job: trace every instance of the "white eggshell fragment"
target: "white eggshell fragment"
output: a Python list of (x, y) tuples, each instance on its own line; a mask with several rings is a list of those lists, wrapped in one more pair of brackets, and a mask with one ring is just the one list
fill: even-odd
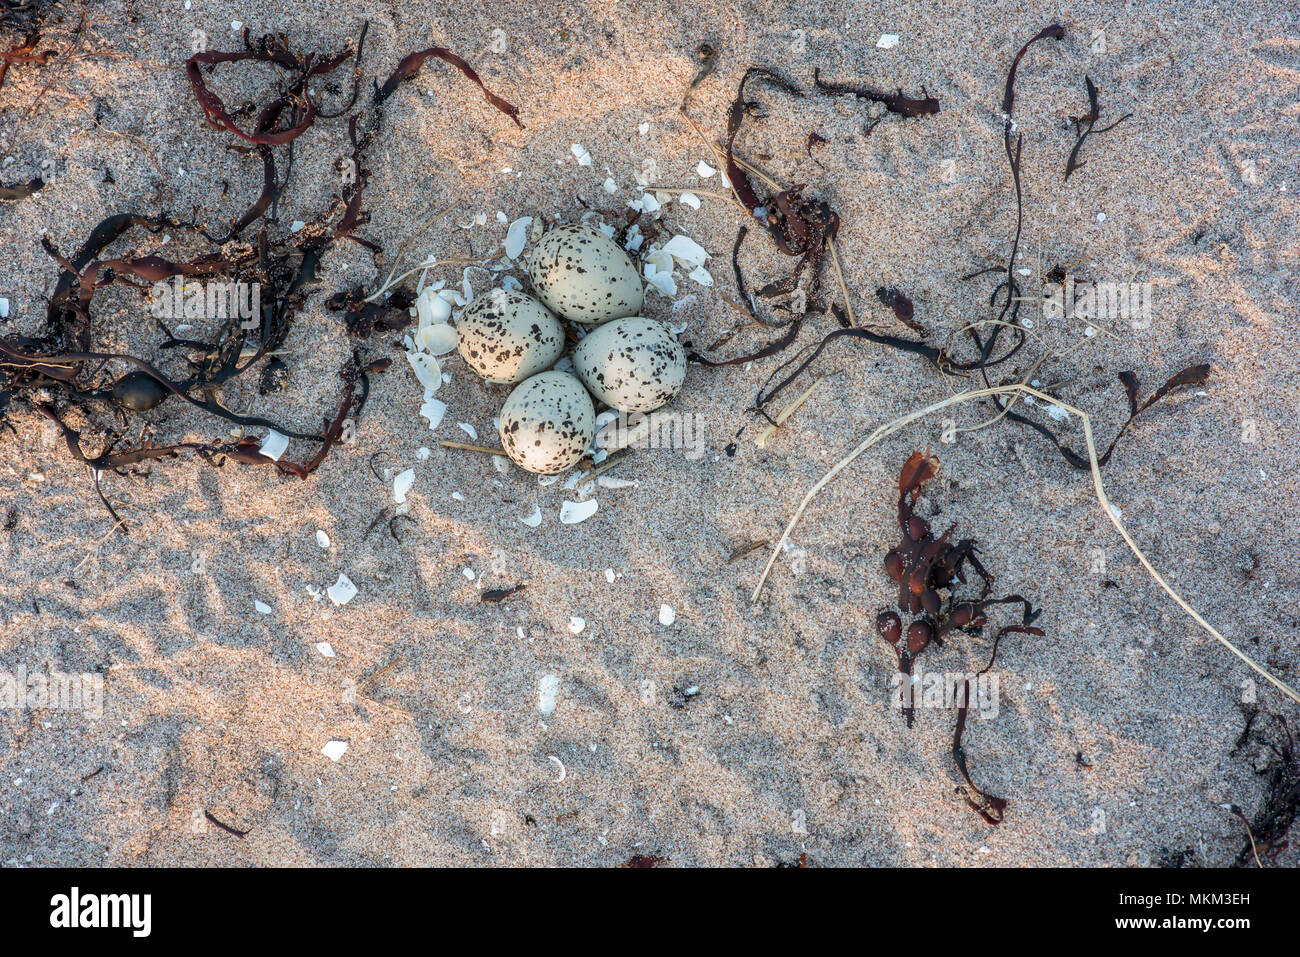
[(445, 322), (439, 322), (419, 328), (413, 339), (417, 348), (428, 352), (436, 357), (448, 354), (456, 350), (458, 343), (458, 335), (455, 327)]
[(667, 403), (681, 388), (686, 374), (687, 364), (685, 350), (662, 323), (641, 317), (631, 317), (608, 323), (589, 333), (573, 350), (572, 357), (578, 377), (596, 397), (613, 408), (628, 412), (650, 412)]
[(579, 502), (566, 501), (561, 505), (560, 518), (561, 523), (568, 525), (581, 523), (596, 513), (598, 509), (598, 502), (594, 498)]
[(566, 373), (543, 372), (520, 383), (508, 396), (500, 414), (499, 436), (503, 447), (512, 460), (527, 471), (544, 474), (556, 474), (577, 463), (590, 446), (594, 436), (595, 411), (590, 397), (578, 379)]
[(527, 266), (530, 279), (538, 298), (554, 312), (575, 322), (590, 325), (639, 314), (643, 301), (643, 288), (636, 266), (624, 250), (599, 231), (584, 225), (565, 225), (551, 230), (540, 239), (529, 255)]
[(331, 739), (322, 747), (321, 752), (332, 761), (336, 762), (340, 760), (348, 748), (347, 742), (339, 740)]
[(354, 583), (344, 573), (339, 573), (336, 583), (328, 588), (326, 592), (331, 601), (337, 606), (345, 605), (355, 597), (358, 591)]
[(487, 295), (478, 297), (463, 311), (456, 326), (458, 350), (468, 365), (489, 383), (517, 383), (550, 367), (562, 354), (565, 344), (564, 331), (558, 319), (536, 299), (518, 292), (496, 289)]

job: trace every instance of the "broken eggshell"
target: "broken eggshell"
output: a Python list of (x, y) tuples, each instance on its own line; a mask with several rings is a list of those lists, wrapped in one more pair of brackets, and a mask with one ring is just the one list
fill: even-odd
[(543, 304), (527, 295), (496, 288), (486, 296), (477, 297), (462, 313), (456, 326), (458, 350), (468, 365), (489, 383), (517, 383), (550, 367), (562, 354), (565, 343), (564, 331), (558, 320)]
[(675, 396), (684, 382), (687, 366), (685, 350), (662, 323), (641, 317), (630, 317), (605, 324), (589, 333), (573, 350), (572, 357), (578, 377), (597, 398), (613, 408), (627, 412), (648, 412), (659, 408)]
[(636, 266), (624, 250), (601, 232), (585, 225), (566, 225), (550, 230), (535, 245), (528, 258), (527, 266), (530, 280), (539, 299), (555, 313), (578, 323), (592, 325), (639, 314), (643, 303), (643, 288)]
[(594, 437), (595, 413), (591, 398), (579, 380), (565, 372), (542, 372), (517, 385), (507, 398), (500, 415), (499, 435), (504, 449), (512, 460), (527, 471), (548, 475), (561, 472), (578, 462), (589, 448)]

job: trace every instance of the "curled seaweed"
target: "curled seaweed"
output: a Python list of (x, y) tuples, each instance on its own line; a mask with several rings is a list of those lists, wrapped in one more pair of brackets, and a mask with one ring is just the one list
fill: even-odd
[(700, 65), (684, 93), (680, 108), (681, 112), (685, 113), (691, 97), (702, 81), (712, 73), (716, 67), (717, 57), (717, 49), (708, 42), (699, 45), (695, 54)]
[[(976, 786), (971, 777), (963, 741), (972, 693), (970, 676), (964, 677), (951, 751), (954, 762), (971, 793), (965, 793), (967, 804), (988, 823), (995, 826), (1004, 819), (1008, 801), (1004, 798), (998, 797)], [(975, 676), (987, 673), (994, 665), (1001, 639), (1009, 633), (1021, 633), (1042, 637), (1046, 634), (1039, 628), (1011, 624), (1000, 629), (995, 638), (989, 661)]]
[[(774, 191), (766, 200), (761, 198), (750, 174), (751, 167), (736, 156), (736, 142), (746, 117), (762, 115), (756, 104), (746, 96), (750, 83), (758, 80), (798, 98), (804, 95), (799, 86), (775, 71), (753, 65), (744, 71), (728, 111), (725, 142), (719, 154), (734, 195), (741, 206), (760, 221), (780, 252), (798, 259), (790, 275), (758, 289), (760, 299), (794, 293), (806, 274), (810, 277), (803, 295), (805, 306), (790, 311), (797, 313), (784, 335), (751, 354), (727, 360), (713, 360), (692, 352), (691, 359), (712, 366), (733, 365), (776, 354), (794, 343), (800, 327), (799, 317), (806, 311), (824, 311), (813, 303), (819, 295), (823, 262), (840, 226), (840, 216), (828, 203), (805, 195), (801, 184), (783, 189), (764, 177)], [(741, 226), (730, 257), (742, 309), (762, 325), (775, 325), (760, 316), (739, 263), (739, 253), (749, 226)], [(703, 79), (712, 73), (716, 63), (716, 50), (706, 43), (696, 52), (701, 64), (682, 98), (681, 113), (700, 132), (687, 112), (691, 96)], [(810, 136), (807, 143), (809, 150), (817, 140)]]
[[(1015, 99), (1015, 85), (1020, 63), (1028, 51), (1035, 43), (1047, 39), (1063, 40), (1065, 33), (1064, 27), (1054, 24), (1041, 30), (1018, 50), (1009, 67), (1005, 82), (1001, 110), (1003, 118), (1003, 147), (1012, 176), (1016, 203), (1016, 224), (1003, 279), (992, 293), (994, 302), (1000, 292), (1005, 292), (1005, 299), (996, 322), (986, 342), (973, 325), (968, 332), (978, 350), (981, 363), (985, 369), (1009, 360), (1022, 348), (1026, 340), (1025, 331), (1016, 323), (1020, 306), (1020, 288), (1013, 272), (1023, 229), (1024, 209), (1021, 170), (1023, 134), (1013, 135), (1015, 127), (1012, 117)], [(1003, 329), (1011, 327), (1016, 335), (1016, 343), (997, 360), (990, 360)], [(978, 270), (962, 278), (969, 279), (993, 270)]]
[[(834, 303), (830, 309), (841, 327), (827, 334), (820, 342), (776, 369), (759, 395), (755, 409), (766, 416), (763, 406), (793, 384), (831, 343), (843, 339), (863, 340), (918, 355), (946, 375), (978, 370), (988, 383), (988, 370), (1012, 360), (1028, 341), (1023, 329), (1016, 324), (1022, 297), (1014, 272), (1023, 224), (1023, 194), (1021, 180), (1022, 137), (1013, 136), (1012, 112), (1015, 96), (1015, 82), (1021, 60), (1036, 41), (1049, 38), (1062, 39), (1065, 29), (1055, 24), (1044, 29), (1019, 49), (1009, 67), (1003, 97), (1004, 147), (1012, 174), (1017, 209), (1015, 234), (1005, 267), (977, 270), (962, 278), (971, 279), (994, 271), (1006, 274), (990, 296), (993, 303), (1005, 295), (998, 319), (986, 340), (974, 323), (967, 329), (978, 351), (975, 360), (959, 361), (946, 351), (928, 344), (856, 326), (847, 310)], [(804, 95), (796, 86), (773, 72), (755, 66), (744, 73), (729, 113), (725, 149), (727, 171), (739, 200), (750, 210), (765, 208), (767, 229), (781, 252), (800, 257), (791, 274), (758, 290), (759, 299), (791, 293), (811, 266), (808, 300), (816, 297), (824, 249), (832, 249), (840, 218), (827, 204), (804, 200), (799, 187), (777, 192), (763, 206), (745, 168), (735, 159), (734, 145), (747, 111), (746, 82), (755, 76), (795, 95)], [(817, 89), (830, 93), (849, 93), (884, 103), (891, 110), (909, 117), (937, 113), (940, 104), (924, 90), (920, 99), (885, 93), (869, 88), (829, 83), (814, 72)], [(880, 286), (875, 295), (905, 325), (926, 339), (926, 330), (916, 319), (912, 300), (897, 289)], [(793, 344), (794, 336), (789, 334), (753, 355), (714, 364), (729, 364), (772, 355)], [(753, 313), (739, 266), (738, 253), (744, 234), (743, 228), (732, 253), (739, 291)], [(1001, 330), (1011, 326), (1016, 341), (998, 356), (993, 355)], [(808, 312), (822, 310), (809, 304)]]
[[(959, 373), (982, 368), (981, 362), (956, 362), (945, 350), (924, 343), (882, 333), (863, 327), (849, 327), (847, 316), (838, 304), (833, 304), (831, 310), (842, 326), (828, 333), (817, 343), (777, 368), (768, 379), (769, 384), (760, 390), (756, 405), (759, 411), (796, 382), (829, 345), (839, 340), (857, 339), (871, 342), (922, 357), (938, 370), (947, 374)], [(796, 368), (778, 379), (791, 364)]]
[(210, 811), (204, 810), (204, 817), (211, 823), (223, 831), (237, 838), (242, 838), (248, 835), (251, 830), (241, 830), (234, 827), (223, 822), (215, 817)]
[(516, 107), (490, 90), (484, 83), (477, 72), (463, 59), (445, 48), (435, 46), (424, 50), (411, 53), (404, 57), (385, 83), (376, 93), (376, 104), (382, 104), (401, 83), (405, 82), (416, 76), (428, 59), (435, 58), (454, 67), (479, 87), (490, 104), (508, 117), (520, 128), (524, 128)]
[[(195, 97), (208, 123), (216, 129), (227, 131), (252, 144), (267, 146), (286, 145), (308, 130), (315, 120), (316, 109), (307, 84), (313, 77), (328, 74), (343, 64), (354, 53), (350, 44), (337, 54), (318, 61), (311, 56), (300, 56), (292, 52), (282, 36), (266, 35), (253, 45), (246, 28), (244, 34), (245, 50), (231, 52), (205, 51), (193, 54), (186, 62), (185, 70)], [(259, 113), (254, 131), (248, 134), (238, 127), (220, 96), (211, 90), (204, 79), (201, 67), (244, 61), (252, 61), (272, 64), (298, 76), (285, 92), (270, 103)], [(278, 126), (279, 117), (290, 107), (294, 119), (286, 126)]]
[[(815, 300), (819, 292), (821, 268), (828, 244), (838, 235), (840, 215), (826, 202), (805, 196), (801, 185), (777, 191), (765, 201), (759, 198), (749, 174), (735, 156), (735, 141), (748, 114), (746, 94), (747, 83), (756, 78), (793, 96), (804, 96), (797, 85), (773, 71), (760, 67), (750, 67), (743, 75), (729, 111), (724, 157), (728, 178), (742, 204), (752, 213), (764, 212), (763, 223), (780, 252), (799, 259), (791, 276), (760, 291), (760, 296), (792, 292), (806, 268), (810, 275), (807, 300)], [(733, 255), (739, 248), (739, 240)]]
[(1247, 831), (1247, 838), (1234, 861), (1234, 867), (1262, 866), (1265, 861), (1272, 863), (1290, 844), (1290, 833), (1300, 813), (1300, 759), (1297, 755), (1294, 738), (1285, 718), (1280, 715), (1275, 716), (1282, 735), (1271, 737), (1253, 726), (1257, 712), (1252, 710), (1234, 753), (1253, 740), (1258, 740), (1266, 757), (1259, 772), (1267, 781), (1264, 800), (1252, 820), (1235, 804), (1231, 809), (1241, 820)]
[(737, 161), (734, 153), (735, 141), (748, 114), (745, 93), (747, 85), (752, 78), (758, 77), (796, 96), (803, 96), (796, 85), (770, 70), (760, 67), (750, 67), (745, 71), (738, 85), (736, 94), (729, 109), (724, 154), (727, 176), (737, 196), (748, 211), (753, 213), (763, 206), (747, 173)]

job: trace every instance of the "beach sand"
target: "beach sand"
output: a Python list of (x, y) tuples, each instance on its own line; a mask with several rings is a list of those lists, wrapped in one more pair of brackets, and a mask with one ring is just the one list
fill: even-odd
[[(980, 381), (944, 377), (917, 356), (854, 340), (829, 346), (809, 377), (832, 372), (764, 449), (749, 407), (783, 356), (721, 369), (694, 365), (672, 407), (700, 424), (705, 451), (633, 450), (610, 474), (636, 487), (596, 489), (597, 514), (577, 526), (557, 520), (576, 492), (437, 441), (468, 440), (462, 421), (490, 446), (505, 388), (483, 386), (458, 358), (445, 359), (447, 416), (435, 433), (419, 415), (421, 392), (391, 332), (356, 343), (322, 302), (332, 292), (382, 279), (369, 251), (349, 242), (332, 249), (286, 347), (289, 387), (267, 398), (241, 380), (225, 401), (311, 431), (337, 406), (338, 369), (355, 346), (395, 361), (374, 385), (355, 434), (306, 482), (254, 467), (173, 460), (102, 483), (130, 530), (120, 535), (51, 423), (17, 404), (0, 444), (0, 668), (103, 675), (103, 716), (45, 708), (0, 710), (0, 862), (10, 865), (613, 865), (650, 855), (669, 865), (1070, 865), (1227, 865), (1246, 839), (1231, 803), (1252, 817), (1265, 797), (1258, 742), (1237, 750), (1251, 674), (1156, 587), (1105, 517), (1088, 479), (1030, 430), (1004, 422), (944, 440), (946, 415), (961, 429), (989, 419), (989, 406), (968, 404), (919, 423), (871, 448), (813, 502), (756, 604), (749, 600), (769, 551), (727, 562), (737, 545), (777, 538), (806, 489), (875, 427)], [(393, 97), (371, 158), (365, 236), (394, 251), (436, 209), (461, 206), (421, 231), (406, 259), (485, 256), (505, 237), (496, 213), (572, 223), (590, 208), (621, 219), (645, 169), (659, 186), (701, 190), (701, 209), (666, 203), (657, 224), (708, 249), (712, 288), (678, 275), (677, 301), (649, 290), (645, 309), (702, 350), (742, 323), (729, 255), (743, 216), (696, 167), (715, 158), (677, 112), (704, 40), (718, 49), (717, 69), (694, 92), (690, 115), (718, 142), (743, 70), (767, 65), (811, 91), (813, 76), (937, 96), (940, 114), (906, 120), (876, 103), (750, 87), (766, 116), (747, 120), (737, 147), (774, 176), (830, 203), (843, 217), (837, 245), (858, 324), (912, 337), (874, 298), (879, 285), (905, 290), (932, 342), (971, 352), (957, 331), (988, 317), (995, 276), (961, 277), (1007, 263), (1017, 207), (1002, 144), (1002, 84), (1015, 49), (1055, 19), (1068, 35), (1036, 44), (1021, 65), (1015, 115), (1023, 142), (1024, 224), (1017, 267), (1152, 284), (1151, 323), (1034, 319), (1033, 340), (1000, 374), (1020, 377), (1049, 352), (1038, 378), (1090, 413), (1103, 446), (1126, 417), (1119, 371), (1134, 370), (1145, 395), (1186, 365), (1213, 364), (1205, 387), (1181, 391), (1136, 420), (1103, 472), (1109, 495), (1150, 560), (1206, 619), (1286, 682), (1300, 684), (1297, 294), (1297, 10), (1284, 2), (1093, 5), (563, 2), (473, 5), (116, 0), (90, 5), (80, 40), (73, 3), (49, 17), (46, 42), (84, 55), (12, 68), (0, 97), (4, 184), (52, 173), (36, 196), (0, 205), (0, 294), (11, 302), (5, 333), (38, 333), (57, 272), (39, 237), (72, 251), (105, 215), (131, 210), (231, 219), (257, 195), (260, 165), (203, 122), (181, 67), (200, 29), (213, 50), (237, 48), (232, 22), (286, 34), (296, 50), (335, 51), (367, 21), (366, 78), (385, 78), (405, 52), (438, 43), (464, 56), (522, 115), (519, 130), (452, 69), (433, 63)], [(920, 513), (977, 541), (998, 588), (1040, 605), (1045, 637), (1010, 636), (997, 655), (998, 716), (971, 720), (965, 743), (975, 783), (1010, 802), (996, 828), (967, 808), (951, 755), (954, 711), (923, 707), (910, 730), (889, 700), (895, 659), (873, 628), (894, 592), (879, 563), (896, 539), (897, 472), (911, 451), (930, 449), (943, 461)], [(344, 122), (321, 120), (299, 140), (275, 230), (321, 217), (338, 191), (335, 162), (348, 151)], [(118, 287), (95, 297), (104, 348), (157, 349), (139, 293)], [(1102, 123), (1134, 115), (1084, 146), (1086, 165), (1062, 182), (1088, 74), (1101, 90)], [(224, 437), (230, 426), (172, 403), (144, 416), (162, 441)], [(753, 229), (740, 258), (753, 288), (788, 274), (793, 261)], [(976, 671), (990, 652), (989, 633), (926, 650), (926, 671)], [(265, 94), (271, 72), (231, 66), (212, 79), (230, 106)], [(408, 521), (367, 529), (393, 498), (390, 475), (414, 468)], [(1256, 679), (1261, 730), (1297, 707)], [(776, 333), (743, 327), (715, 354), (752, 352)], [(341, 608), (319, 593), (344, 573), (360, 591)], [(829, 315), (810, 315), (800, 336), (806, 346), (837, 326)], [(500, 604), (479, 601), (484, 589), (527, 585)], [(553, 713), (538, 710), (543, 686), (557, 685)], [(459, 266), (433, 273), (459, 288)]]

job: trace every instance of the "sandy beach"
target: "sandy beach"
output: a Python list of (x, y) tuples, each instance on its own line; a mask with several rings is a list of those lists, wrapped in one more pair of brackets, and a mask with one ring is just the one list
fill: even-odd
[[(442, 358), (444, 420), (431, 430), (398, 332), (353, 338), (324, 300), (341, 289), (379, 287), (405, 241), (401, 263), (485, 257), (505, 241), (509, 222), (574, 223), (590, 212), (619, 228), (647, 192), (661, 207), (639, 220), (653, 243), (682, 234), (706, 249), (709, 285), (677, 268), (675, 295), (647, 288), (643, 313), (716, 358), (749, 354), (780, 335), (740, 312), (730, 256), (745, 215), (730, 198), (715, 154), (678, 111), (706, 41), (717, 64), (692, 93), (689, 112), (714, 147), (726, 141), (728, 111), (747, 67), (767, 66), (800, 86), (802, 97), (756, 82), (736, 150), (771, 176), (831, 205), (841, 217), (835, 244), (856, 325), (917, 340), (874, 295), (881, 286), (906, 291), (927, 341), (970, 359), (966, 326), (998, 315), (988, 299), (1007, 264), (1018, 208), (1003, 146), (1002, 87), (1015, 51), (1051, 22), (1067, 31), (1024, 55), (1016, 87), (1024, 218), (1015, 268), (1029, 298), (1026, 349), (990, 375), (1034, 381), (1089, 414), (1102, 447), (1128, 417), (1120, 371), (1135, 372), (1143, 400), (1179, 369), (1209, 363), (1206, 383), (1174, 392), (1133, 421), (1102, 471), (1108, 495), (1149, 560), (1204, 618), (1284, 683), (1300, 685), (1300, 480), (1296, 194), (1300, 189), (1300, 14), (1287, 3), (986, 4), (769, 2), (277, 3), (260, 0), (65, 0), (45, 16), (44, 47), (63, 52), (44, 65), (14, 64), (0, 89), (0, 183), (45, 179), (34, 196), (0, 203), (1, 336), (40, 336), (59, 271), (40, 238), (69, 254), (109, 214), (134, 211), (228, 222), (258, 197), (261, 164), (204, 121), (183, 69), (195, 46), (238, 50), (241, 34), (283, 33), (295, 51), (336, 52), (368, 22), (363, 102), (409, 51), (438, 44), (458, 53), (520, 114), (521, 129), (452, 68), (433, 62), (389, 99), (369, 165), (362, 236), (386, 250), (381, 262), (359, 242), (332, 245), (283, 350), (287, 386), (262, 396), (254, 374), (222, 391), (223, 405), (313, 432), (337, 409), (340, 368), (354, 351), (390, 359), (349, 436), (308, 479), (188, 456), (102, 477), (120, 532), (53, 422), (15, 400), (0, 441), (0, 670), (99, 676), (103, 710), (0, 707), (0, 863), (7, 865), (616, 866), (642, 856), (666, 866), (1227, 866), (1239, 856), (1251, 821), (1266, 800), (1268, 748), (1299, 710), (1201, 629), (1151, 579), (1101, 510), (1088, 471), (1070, 467), (1047, 441), (980, 402), (954, 406), (877, 443), (814, 499), (753, 603), (768, 554), (807, 489), (876, 427), (982, 382), (941, 372), (918, 355), (857, 339), (832, 343), (772, 412), (824, 377), (763, 447), (753, 401), (779, 364), (839, 326), (830, 313), (808, 313), (791, 351), (733, 367), (693, 364), (669, 410), (691, 417), (698, 449), (632, 449), (596, 482), (550, 481), (442, 440), (499, 446), (494, 424), (509, 388), (484, 384), (455, 354)], [(890, 698), (897, 660), (874, 626), (897, 593), (880, 564), (897, 539), (898, 472), (912, 452), (931, 450), (943, 464), (917, 508), (937, 529), (976, 539), (997, 591), (1030, 598), (1044, 636), (1008, 635), (997, 652), (996, 708), (970, 716), (964, 744), (973, 780), (1008, 803), (996, 827), (969, 808), (952, 756), (954, 709), (919, 707), (910, 729)], [(293, 143), (293, 167), (268, 228), (282, 236), (330, 209), (349, 142), (344, 119), (320, 119)], [(1149, 322), (1043, 316), (1038, 285), (1055, 265), (1084, 281), (1146, 284)], [(184, 368), (179, 352), (162, 353), (140, 290), (117, 284), (95, 295), (98, 345)], [(177, 402), (128, 418), (132, 441), (146, 424), (160, 443), (229, 438), (232, 425)], [(814, 68), (824, 80), (938, 98), (939, 113), (907, 118), (874, 101), (816, 91)], [(993, 628), (925, 650), (923, 671), (970, 673), (988, 661)], [(752, 291), (789, 274), (793, 260), (753, 228), (739, 257)], [(231, 109), (276, 88), (265, 65), (229, 64), (210, 78)], [(1101, 124), (1132, 116), (1084, 144), (1082, 166), (1063, 179), (1088, 76), (1100, 91)], [(441, 265), (428, 278), (481, 296), (508, 275), (528, 285), (521, 258), (500, 272)], [(195, 256), (207, 248), (182, 232), (138, 233), (116, 248)], [(597, 500), (597, 512), (577, 525), (559, 521), (563, 503)], [(1033, 410), (1082, 451), (1080, 427)], [(343, 574), (358, 591), (345, 605), (325, 593)], [(843, 298), (829, 263), (818, 303)], [(394, 502), (394, 476), (415, 470), (405, 504)], [(292, 439), (287, 458), (309, 459), (316, 446)], [(1009, 606), (992, 612), (993, 626), (1020, 620)], [(1294, 845), (1269, 866), (1300, 864)], [(525, 585), (499, 602), (483, 593)]]

